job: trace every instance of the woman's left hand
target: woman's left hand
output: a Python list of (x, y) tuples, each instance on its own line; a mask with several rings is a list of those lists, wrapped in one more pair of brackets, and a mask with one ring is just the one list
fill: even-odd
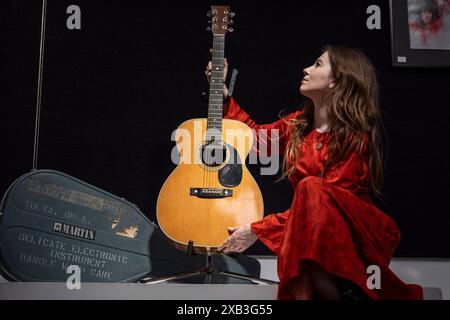
[(228, 232), (230, 235), (217, 250), (227, 253), (238, 253), (242, 252), (252, 245), (258, 239), (251, 229), (251, 224), (245, 224), (238, 227), (229, 227)]

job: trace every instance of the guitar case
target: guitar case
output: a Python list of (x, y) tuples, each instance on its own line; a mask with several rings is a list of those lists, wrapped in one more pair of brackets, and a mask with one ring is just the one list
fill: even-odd
[[(50, 281), (65, 282), (72, 273), (66, 270), (73, 264), (79, 267), (82, 282), (134, 282), (144, 277), (171, 275), (204, 267), (206, 259), (204, 255), (189, 256), (171, 246), (156, 224), (152, 222), (133, 204), (121, 198), (61, 172), (50, 170), (35, 170), (20, 177), (10, 186), (3, 198), (0, 208), (0, 273), (9, 281)], [(239, 254), (234, 256), (214, 255), (213, 263), (215, 267), (253, 277), (260, 277), (260, 265), (258, 260)], [(224, 276), (212, 275), (211, 283), (253, 283), (249, 281)], [(205, 278), (204, 274), (176, 282), (204, 283)]]

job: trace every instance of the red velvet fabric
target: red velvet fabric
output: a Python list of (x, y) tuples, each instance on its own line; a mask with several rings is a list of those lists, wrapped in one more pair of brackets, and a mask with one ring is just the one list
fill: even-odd
[[(261, 241), (277, 255), (279, 280), (278, 299), (294, 299), (288, 289), (290, 283), (302, 273), (302, 262), (307, 261), (314, 262), (326, 271), (356, 284), (372, 299), (423, 299), (422, 287), (415, 285), (408, 285), (401, 281), (388, 267), (394, 251), (400, 240), (400, 232), (395, 222), (375, 206), (368, 193), (368, 169), (366, 156), (359, 158), (356, 151), (331, 168), (323, 177), (318, 177), (323, 160), (326, 155), (328, 132), (320, 133), (314, 128), (305, 138), (302, 148), (302, 156), (296, 164), (296, 173), (290, 182), (295, 191), (291, 206), (287, 211), (268, 215), (263, 219), (251, 225), (253, 231)], [(224, 118), (242, 121), (255, 130), (258, 138), (259, 129), (279, 129), (280, 154), (282, 154), (289, 138), (287, 124), (281, 119), (271, 124), (257, 125), (232, 97), (229, 103), (224, 106)], [(379, 266), (381, 273), (381, 289), (368, 289), (367, 280), (372, 273), (367, 273), (367, 268), (371, 265)], [(285, 119), (296, 117), (301, 111), (288, 114)], [(319, 140), (324, 145), (319, 151), (315, 147)], [(367, 149), (363, 149), (363, 156)]]

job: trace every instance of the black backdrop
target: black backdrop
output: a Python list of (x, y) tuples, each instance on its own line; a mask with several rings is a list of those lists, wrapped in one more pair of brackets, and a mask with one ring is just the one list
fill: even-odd
[[(199, 97), (208, 87), (203, 72), (209, 57), (212, 35), (205, 30), (210, 1), (186, 1), (182, 3), (165, 1), (48, 0), (46, 52), (45, 56), (39, 167), (59, 170), (134, 202), (154, 222), (157, 196), (162, 184), (174, 168), (169, 155), (174, 145), (170, 139), (172, 130), (189, 118), (205, 117), (207, 106)], [(389, 144), (387, 159), (384, 203), (377, 202), (378, 206), (396, 220), (402, 232), (402, 240), (395, 256), (450, 257), (449, 172), (448, 150), (450, 70), (434, 69), (397, 69), (391, 67), (389, 1), (374, 0), (316, 1), (229, 1), (235, 14), (235, 31), (226, 37), (226, 54), (232, 67), (239, 70), (234, 96), (259, 123), (274, 121), (281, 109), (293, 110), (302, 102), (298, 90), (303, 68), (312, 64), (325, 43), (349, 45), (362, 48), (373, 62), (378, 71), (385, 125)], [(0, 193), (4, 192), (14, 179), (31, 169), (32, 163), (35, 105), (36, 99), (41, 3), (37, 0), (8, 1), (1, 1), (1, 89), (0, 130), (2, 166), (0, 172)], [(258, 167), (253, 165), (251, 170), (263, 193), (266, 213), (282, 211), (289, 207), (292, 195), (289, 184), (274, 184), (275, 176), (260, 176)], [(81, 7), (81, 30), (68, 30), (66, 26), (66, 9), (71, 3)], [(366, 27), (367, 7), (373, 3), (381, 7), (381, 30), (370, 30)], [(251, 254), (269, 254), (268, 250), (259, 243), (247, 251)]]

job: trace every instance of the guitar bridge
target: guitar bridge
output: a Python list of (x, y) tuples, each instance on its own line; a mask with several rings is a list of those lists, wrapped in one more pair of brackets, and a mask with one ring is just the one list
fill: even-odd
[(200, 198), (220, 198), (231, 197), (233, 193), (232, 189), (211, 188), (191, 188), (190, 191), (190, 195), (192, 196), (196, 196)]

